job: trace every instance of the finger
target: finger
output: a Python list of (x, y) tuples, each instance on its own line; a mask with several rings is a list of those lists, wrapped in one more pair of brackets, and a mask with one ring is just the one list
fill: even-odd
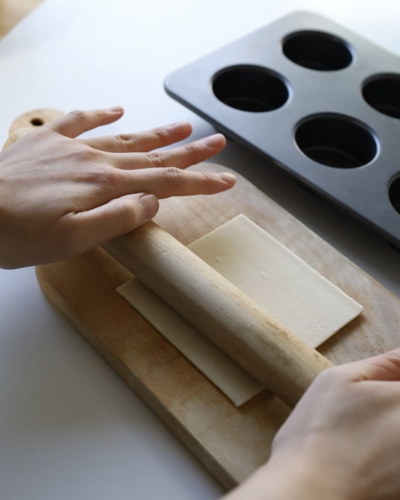
[(225, 146), (226, 142), (225, 137), (221, 134), (217, 134), (212, 136), (190, 143), (180, 147), (165, 151), (155, 151), (144, 154), (140, 153), (122, 154), (110, 153), (112, 163), (115, 167), (128, 170), (148, 168), (175, 167), (183, 169), (191, 165), (197, 164), (210, 158), (220, 152)]
[(374, 357), (338, 367), (338, 369), (353, 380), (356, 381), (370, 380), (381, 381), (400, 381), (400, 348), (396, 349)]
[(236, 179), (234, 175), (230, 173), (220, 173), (200, 172), (181, 170), (174, 167), (170, 167), (163, 169), (146, 169), (141, 171), (127, 172), (123, 178), (121, 183), (123, 189), (142, 192), (148, 192), (153, 194), (159, 199), (175, 196), (182, 196), (204, 194), (213, 194), (227, 190), (234, 186)]
[(115, 136), (110, 136), (84, 140), (80, 141), (88, 146), (101, 151), (117, 153), (138, 152), (148, 152), (155, 149), (167, 146), (187, 138), (192, 133), (192, 128), (190, 124), (186, 122), (181, 122), (135, 134), (123, 134)]
[(92, 111), (72, 111), (46, 127), (62, 135), (72, 138), (74, 138), (85, 132), (100, 126), (109, 124), (114, 122), (120, 118), (123, 115), (124, 111), (122, 107), (117, 106), (112, 108)]
[(130, 231), (142, 225), (152, 219), (157, 213), (159, 206), (157, 198), (153, 194), (139, 193), (123, 196), (113, 200), (101, 206), (85, 212), (80, 212), (74, 215), (74, 226), (80, 228), (76, 232), (77, 244), (80, 248), (77, 249), (77, 253), (82, 253), (93, 247)]

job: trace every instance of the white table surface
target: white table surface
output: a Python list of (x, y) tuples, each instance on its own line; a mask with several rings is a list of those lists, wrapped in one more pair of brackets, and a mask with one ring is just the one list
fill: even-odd
[[(0, 498), (6, 500), (89, 500), (120, 500), (128, 498), (178, 500), (218, 498), (224, 491), (219, 485), (53, 307), (43, 297), (35, 279), (34, 268), (0, 272)], [(122, 104), (126, 109), (125, 118), (101, 133), (136, 131), (177, 120), (191, 120), (196, 138), (212, 133), (212, 127), (166, 95), (163, 90), (163, 79), (167, 73), (294, 10), (311, 10), (325, 15), (400, 55), (400, 3), (396, 0), (315, 0), (270, 2), (266, 0), (83, 0), (48, 0), (0, 42), (0, 141), (6, 140), (8, 125), (20, 112), (39, 107), (53, 107), (69, 110), (77, 108), (87, 109)], [(385, 242), (326, 202), (300, 188), (292, 178), (274, 168), (263, 169), (264, 160), (230, 142), (224, 152), (216, 160), (241, 172), (279, 203), (400, 297), (400, 254)]]

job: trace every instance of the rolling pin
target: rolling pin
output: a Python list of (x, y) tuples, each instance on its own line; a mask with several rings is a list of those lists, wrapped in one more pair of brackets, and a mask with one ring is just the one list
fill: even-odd
[[(150, 221), (142, 227), (106, 243), (103, 248), (184, 317), (271, 391), (288, 405), (293, 408), (319, 373), (333, 365), (324, 357), (277, 321), (255, 302), (154, 222)], [(16, 128), (6, 144), (9, 145), (21, 136)]]
[(103, 244), (103, 248), (184, 317), (271, 391), (287, 404), (293, 408), (318, 374), (332, 365), (328, 360), (277, 321), (255, 302), (172, 236), (151, 221), (130, 233)]

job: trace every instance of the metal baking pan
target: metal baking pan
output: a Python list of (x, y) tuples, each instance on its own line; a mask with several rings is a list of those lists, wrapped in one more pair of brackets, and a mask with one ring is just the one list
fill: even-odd
[(241, 143), (263, 154), (314, 190), (328, 198), (381, 233), (387, 239), (400, 248), (400, 58), (324, 17), (308, 12), (295, 12), (172, 73), (165, 79), (165, 88), (168, 94), (213, 124), (217, 129)]

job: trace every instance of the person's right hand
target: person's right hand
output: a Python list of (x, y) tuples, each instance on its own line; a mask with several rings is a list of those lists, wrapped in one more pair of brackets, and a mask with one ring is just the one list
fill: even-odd
[(376, 357), (330, 369), (318, 376), (275, 437), (270, 461), (240, 487), (228, 496), (229, 500), (274, 500), (291, 498), (297, 500), (337, 500), (398, 500), (400, 496), (400, 348)]

